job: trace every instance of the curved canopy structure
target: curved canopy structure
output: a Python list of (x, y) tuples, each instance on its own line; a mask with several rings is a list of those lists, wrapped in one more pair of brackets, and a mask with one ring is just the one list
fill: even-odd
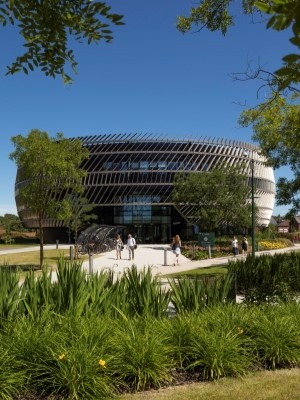
[(97, 225), (93, 225), (82, 232), (79, 237), (77, 243), (78, 247), (78, 251), (82, 254), (91, 253), (101, 253), (113, 250), (115, 247), (115, 239), (116, 235), (122, 231), (123, 227), (119, 226)]

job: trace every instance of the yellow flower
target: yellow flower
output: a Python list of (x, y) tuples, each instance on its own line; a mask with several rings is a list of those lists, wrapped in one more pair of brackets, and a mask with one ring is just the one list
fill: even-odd
[(243, 328), (239, 327), (237, 327), (238, 333), (241, 334), (244, 332)]
[(64, 360), (66, 356), (63, 352), (62, 354), (58, 356), (59, 361), (60, 360)]
[(106, 362), (107, 361), (100, 359), (98, 363), (99, 365), (99, 367), (104, 368), (106, 368), (106, 364), (105, 366)]

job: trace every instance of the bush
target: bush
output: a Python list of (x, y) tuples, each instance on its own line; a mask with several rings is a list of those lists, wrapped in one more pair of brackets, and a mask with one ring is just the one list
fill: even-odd
[(237, 291), (245, 295), (246, 301), (255, 302), (276, 302), (280, 300), (286, 300), (291, 298), (300, 292), (300, 254), (296, 252), (271, 255), (263, 255), (254, 258), (248, 257), (244, 260), (229, 261), (227, 269), (229, 273), (235, 273), (237, 278)]

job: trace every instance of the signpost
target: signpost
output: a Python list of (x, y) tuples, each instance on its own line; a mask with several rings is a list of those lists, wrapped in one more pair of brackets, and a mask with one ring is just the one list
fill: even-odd
[(202, 233), (198, 233), (198, 244), (202, 246), (202, 247), (213, 246), (215, 245), (215, 233), (213, 232), (206, 233), (204, 232), (200, 232)]
[(198, 233), (198, 244), (203, 247), (207, 247), (208, 248), (209, 258), (211, 258), (211, 247), (215, 245), (215, 233), (213, 232), (208, 232), (210, 233), (204, 232), (200, 232), (202, 233)]

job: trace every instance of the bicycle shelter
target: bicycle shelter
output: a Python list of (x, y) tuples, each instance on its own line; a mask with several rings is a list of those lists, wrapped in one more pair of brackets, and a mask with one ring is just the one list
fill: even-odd
[(78, 238), (77, 244), (78, 248), (78, 252), (81, 254), (92, 253), (101, 253), (113, 250), (115, 247), (115, 239), (117, 234), (121, 234), (124, 227), (122, 226), (96, 225), (92, 225), (81, 233)]

